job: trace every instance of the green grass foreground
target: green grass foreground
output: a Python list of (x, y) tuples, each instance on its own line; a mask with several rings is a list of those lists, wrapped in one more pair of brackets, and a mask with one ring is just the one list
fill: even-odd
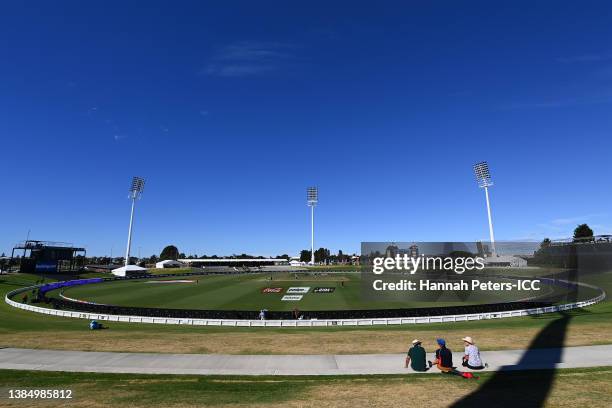
[[(256, 377), (226, 376), (155, 375), (81, 373), (0, 370), (0, 404), (4, 406), (37, 406), (30, 401), (8, 400), (8, 389), (69, 389), (73, 391), (73, 399), (69, 402), (58, 400), (44, 402), (44, 406), (126, 406), (131, 407), (240, 406), (367, 406), (371, 402), (379, 401), (375, 406), (397, 406), (398, 400), (413, 392), (422, 397), (433, 390), (445, 390), (449, 393), (443, 401), (431, 400), (427, 406), (443, 406), (483, 387), (494, 373), (482, 373), (479, 380), (469, 380), (437, 374), (385, 375), (361, 376), (262, 376)], [(612, 401), (612, 367), (584, 369), (564, 369), (556, 371), (554, 385), (549, 396), (552, 401), (560, 401), (550, 406), (574, 406), (579, 401), (582, 406), (608, 406)], [(547, 373), (541, 371), (505, 372), (503, 385), (498, 391), (499, 402), (506, 398), (516, 401), (516, 406), (521, 406), (520, 399), (532, 393), (540, 392), (538, 378)], [(364, 394), (370, 398), (363, 399)]]

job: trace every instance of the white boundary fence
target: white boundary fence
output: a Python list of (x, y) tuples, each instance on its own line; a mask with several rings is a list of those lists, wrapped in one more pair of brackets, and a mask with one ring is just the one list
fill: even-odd
[(496, 312), (489, 312), (469, 314), (437, 316), (380, 318), (355, 319), (305, 320), (248, 320), (226, 319), (196, 319), (152, 317), (105, 314), (59, 310), (29, 305), (13, 301), (10, 297), (23, 292), (32, 290), (38, 286), (17, 289), (6, 294), (5, 303), (17, 308), (38, 313), (56, 316), (93, 320), (135, 323), (167, 324), (178, 325), (209, 326), (252, 327), (315, 327), (393, 325), (435, 323), (473, 321), (536, 315), (570, 310), (589, 306), (605, 300), (606, 292), (595, 286), (579, 282), (578, 285), (600, 290), (601, 294), (594, 298), (579, 302), (546, 307)]

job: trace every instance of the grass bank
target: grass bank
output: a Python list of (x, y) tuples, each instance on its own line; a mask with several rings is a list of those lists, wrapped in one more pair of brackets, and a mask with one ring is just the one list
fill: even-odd
[[(483, 373), (479, 380), (469, 380), (436, 374), (397, 376), (258, 377), (150, 375), (47, 372), (0, 370), (0, 405), (7, 407), (41, 406), (50, 407), (95, 407), (120, 406), (136, 408), (158, 406), (175, 408), (182, 407), (299, 407), (391, 407), (404, 406), (443, 407), (451, 404), (487, 385), (494, 373)], [(600, 407), (612, 405), (612, 366), (594, 369), (565, 369), (557, 371), (547, 396), (545, 407), (574, 407), (579, 406)], [(496, 386), (496, 397), (491, 406), (525, 406), (526, 401), (537, 398), (543, 391), (538, 380), (545, 373), (538, 371), (505, 373), (501, 385)], [(28, 401), (7, 399), (8, 389), (25, 389), (71, 389), (74, 398), (68, 402), (64, 400)]]

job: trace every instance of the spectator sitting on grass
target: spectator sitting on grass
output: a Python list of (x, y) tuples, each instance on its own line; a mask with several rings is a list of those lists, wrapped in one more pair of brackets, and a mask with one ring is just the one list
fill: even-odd
[(421, 341), (415, 338), (412, 342), (412, 347), (408, 351), (407, 356), (405, 362), (405, 367), (407, 368), (409, 364), (414, 371), (423, 372), (427, 371), (429, 369), (426, 365), (426, 353), (425, 349), (421, 345)]
[(475, 345), (473, 339), (469, 336), (462, 338), (465, 345), (465, 353), (463, 359), (462, 366), (469, 368), (473, 370), (481, 370), (485, 368), (483, 365), (478, 347)]
[(100, 330), (105, 328), (102, 323), (97, 322), (96, 320), (92, 320), (91, 322), (90, 320), (89, 328), (92, 330)]
[(442, 373), (450, 374), (462, 377), (467, 379), (474, 378), (478, 378), (470, 372), (461, 372), (455, 369), (453, 365), (452, 358), (452, 354), (451, 350), (446, 347), (446, 343), (444, 339), (440, 338), (436, 340), (439, 348), (436, 350), (434, 362), (429, 362), (430, 367), (435, 364)]
[(446, 343), (444, 339), (438, 338), (436, 341), (438, 345), (438, 348), (435, 353), (435, 358), (433, 362), (429, 362), (430, 367), (435, 364), (441, 372), (445, 373), (450, 373), (454, 371), (453, 363), (452, 358), (452, 354), (451, 350), (446, 347)]

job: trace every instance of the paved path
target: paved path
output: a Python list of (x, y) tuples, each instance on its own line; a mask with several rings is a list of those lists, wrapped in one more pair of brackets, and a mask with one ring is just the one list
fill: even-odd
[[(403, 368), (405, 354), (335, 355), (224, 355), (91, 352), (0, 348), (0, 369), (9, 369), (117, 373), (226, 375), (335, 375), (358, 374), (410, 374), (413, 370)], [(529, 351), (528, 362), (520, 361), (526, 350), (482, 351), (483, 360), (489, 363), (487, 371), (585, 367), (612, 366), (612, 344), (601, 346), (572, 347), (561, 349), (538, 349)], [(455, 353), (455, 363), (460, 362), (460, 355)], [(439, 373), (435, 368), (429, 372)]]

